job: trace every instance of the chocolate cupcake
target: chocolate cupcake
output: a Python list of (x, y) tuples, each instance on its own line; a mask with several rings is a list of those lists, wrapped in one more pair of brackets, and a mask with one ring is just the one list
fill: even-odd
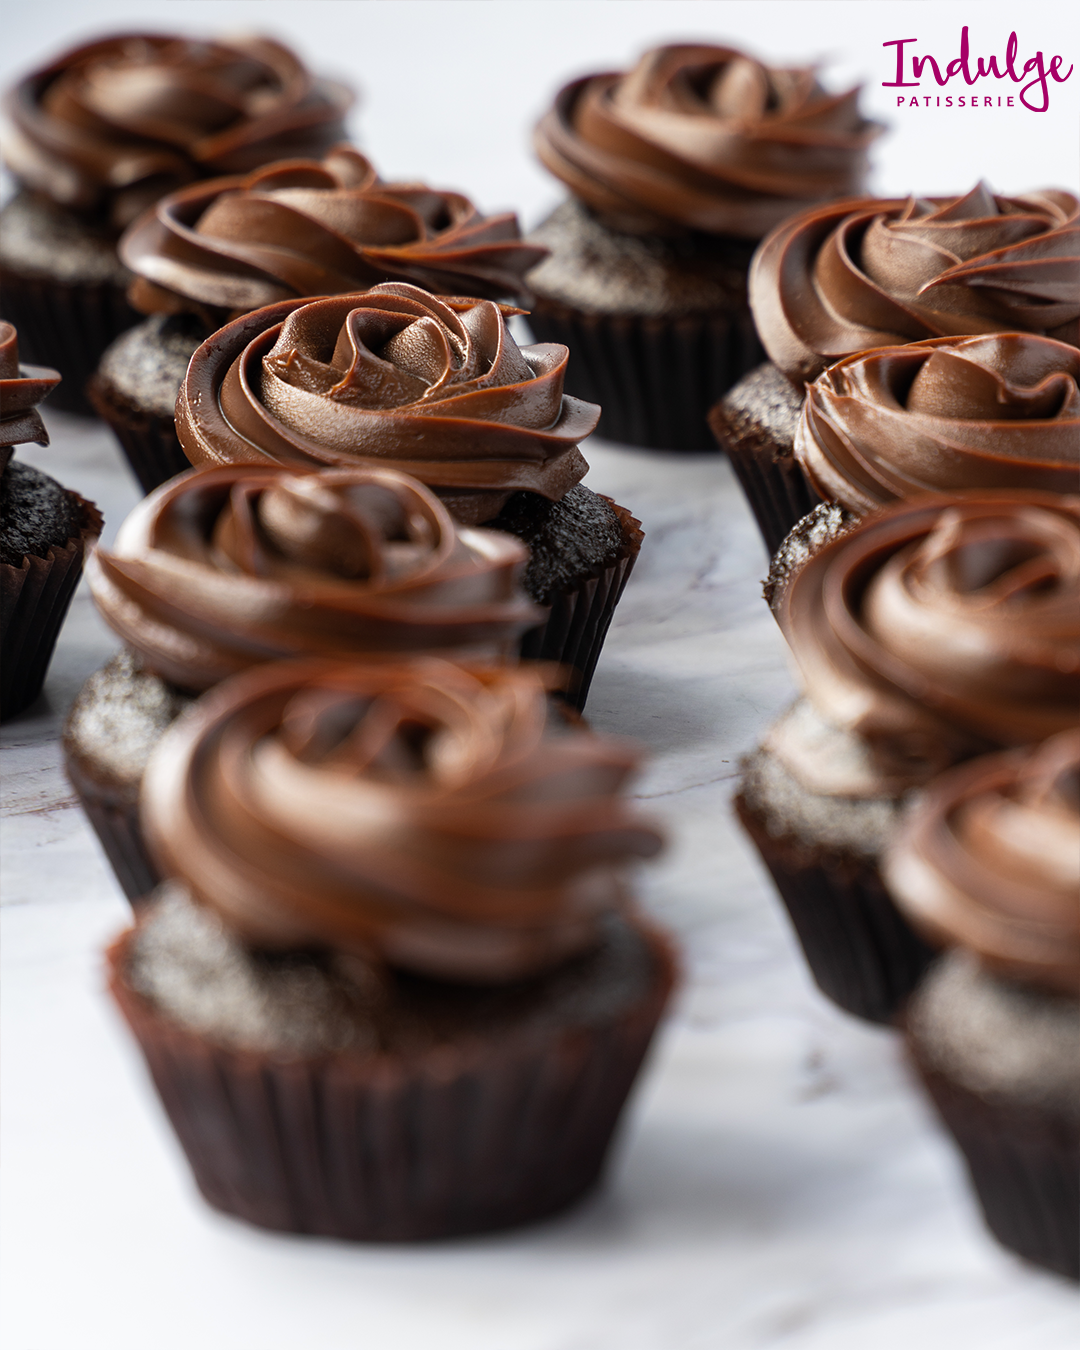
[(103, 521), (95, 505), (68, 491), (38, 469), (11, 459), (13, 446), (30, 442), (47, 445), (50, 439), (36, 406), (54, 390), (60, 378), (55, 370), (20, 363), (16, 331), (10, 323), (0, 320), (0, 642), (3, 648), (0, 675), (0, 718), (6, 719), (26, 709), (40, 693), (61, 625), (81, 574), (85, 550), (99, 535)]
[(211, 334), (231, 319), (271, 303), (296, 298), (360, 291), (384, 281), (408, 281), (436, 294), (519, 300), (525, 273), (545, 254), (543, 249), (523, 243), (513, 213), (485, 216), (463, 195), (418, 184), (381, 182), (369, 161), (351, 146), (339, 145), (321, 160), (288, 160), (243, 176), (217, 179), (170, 194), (141, 216), (124, 234), (119, 253), (134, 275), (128, 297), (138, 310), (152, 316), (119, 338), (105, 354), (89, 391), (96, 410), (114, 429), (142, 486), (148, 491), (188, 465), (174, 432), (175, 399), (193, 351)]
[(409, 665), (343, 667), (324, 662), (262, 667), (216, 688), (176, 722), (149, 765), (142, 804), (147, 835), (171, 883), (110, 952), (113, 993), (136, 1036), (204, 1198), (217, 1208), (267, 1228), (357, 1240), (428, 1240), (525, 1224), (565, 1208), (596, 1185), (613, 1130), (673, 982), (669, 947), (632, 915), (621, 873), (628, 860), (656, 853), (660, 838), (617, 795), (637, 756), (623, 744), (593, 735), (547, 695), (540, 675), (528, 667), (482, 669), (419, 660)]
[[(812, 209), (774, 229), (756, 253), (750, 279), (750, 299), (757, 331), (773, 363), (752, 372), (720, 402), (710, 419), (716, 437), (728, 453), (771, 553), (819, 497), (793, 456), (805, 385), (834, 363), (873, 348), (994, 333), (1032, 333), (1077, 347), (1080, 312), (1080, 207), (1074, 195), (1053, 189), (1017, 197), (993, 196), (981, 184), (961, 198), (861, 199)], [(1005, 349), (990, 357), (991, 369)]]
[(572, 695), (582, 707), (607, 629), (644, 536), (631, 513), (580, 485), (588, 467), (576, 444), (595, 428), (600, 409), (562, 393), (569, 353), (556, 343), (518, 348), (504, 320), (516, 310), (487, 301), (437, 298), (410, 285), (391, 283), (357, 295), (279, 303), (229, 324), (197, 349), (177, 402), (177, 430), (192, 463), (280, 463), (307, 467), (392, 463), (434, 489), (458, 521), (508, 531), (528, 543), (531, 557), (522, 582), (533, 601), (549, 610), (548, 622), (528, 639), (523, 656), (563, 663), (578, 672)]
[(745, 764), (736, 811), (773, 875), (818, 986), (836, 1003), (856, 1015), (882, 1022), (892, 1019), (928, 962), (931, 950), (894, 907), (882, 884), (877, 860), (906, 802), (939, 772), (976, 754), (1042, 739), (1073, 726), (1080, 697), (1080, 498), (1047, 494), (969, 494), (902, 502), (839, 534), (792, 570), (775, 598), (776, 613), (805, 683), (805, 699), (777, 723)]
[(565, 342), (575, 354), (570, 391), (602, 405), (601, 435), (628, 444), (687, 450), (713, 448), (705, 416), (720, 395), (762, 358), (747, 303), (747, 272), (755, 244), (779, 222), (813, 204), (859, 192), (866, 172), (866, 148), (882, 127), (863, 118), (857, 108), (858, 90), (829, 96), (810, 69), (774, 70), (728, 47), (679, 44), (652, 49), (631, 72), (587, 76), (565, 86), (537, 128), (535, 145), (544, 164), (573, 194), (530, 236), (552, 253), (528, 278), (534, 299), (529, 322), (538, 338)]
[(67, 772), (129, 899), (144, 895), (157, 880), (141, 839), (137, 814), (138, 791), (146, 761), (166, 728), (194, 695), (253, 665), (298, 655), (373, 661), (424, 651), (496, 659), (513, 654), (522, 634), (542, 616), (518, 587), (527, 552), (518, 542), (492, 530), (457, 529), (442, 504), (416, 481), (390, 469), (361, 467), (307, 473), (267, 466), (229, 466), (187, 473), (144, 500), (122, 525), (112, 551), (96, 550), (87, 573), (101, 615), (124, 640), (127, 649), (86, 682), (69, 715), (63, 736)]
[(978, 759), (935, 780), (888, 849), (882, 870), (897, 903), (920, 930), (954, 949), (934, 966), (911, 1000), (906, 1021), (911, 1054), (941, 1116), (962, 1149), (989, 1229), (1003, 1244), (1032, 1262), (1080, 1280), (1080, 923), (1076, 899), (1080, 888), (1080, 731), (1073, 730), (1032, 749)]
[(120, 231), (162, 194), (201, 178), (246, 172), (287, 155), (320, 154), (343, 138), (343, 118), (352, 98), (341, 86), (313, 79), (291, 51), (264, 37), (212, 42), (150, 34), (119, 34), (76, 47), (22, 79), (4, 98), (4, 160), (21, 189), (0, 215), (0, 260), (3, 316), (16, 323), (31, 359), (59, 367), (66, 385), (58, 405), (84, 412), (83, 389), (107, 344), (139, 318), (124, 297), (131, 276), (115, 254)]

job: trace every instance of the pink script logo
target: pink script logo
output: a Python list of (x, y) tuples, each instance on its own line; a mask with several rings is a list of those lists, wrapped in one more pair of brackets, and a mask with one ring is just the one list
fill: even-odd
[[(1063, 56), (1053, 55), (1047, 62), (1042, 51), (1038, 51), (1017, 69), (1018, 40), (1015, 31), (1009, 35), (1004, 57), (1000, 64), (998, 56), (978, 57), (973, 72), (969, 46), (969, 28), (964, 26), (961, 32), (959, 55), (942, 67), (934, 56), (907, 55), (904, 48), (920, 40), (916, 38), (891, 40), (881, 45), (895, 48), (895, 79), (881, 82), (884, 88), (922, 88), (921, 77), (928, 66), (938, 87), (946, 87), (955, 76), (961, 76), (969, 87), (984, 79), (1007, 80), (1023, 85), (1016, 95), (1023, 107), (1035, 112), (1046, 112), (1049, 107), (1049, 78), (1061, 84), (1072, 75), (1073, 66), (1061, 74)], [(957, 106), (1014, 106), (1013, 94), (993, 96), (972, 94), (957, 96)], [(897, 95), (897, 106), (919, 106), (921, 102), (930, 107), (932, 95), (901, 95)], [(906, 59), (910, 61), (911, 80), (904, 79)], [(953, 107), (953, 95), (944, 98), (944, 106)], [(936, 105), (942, 106), (942, 98), (937, 94)]]

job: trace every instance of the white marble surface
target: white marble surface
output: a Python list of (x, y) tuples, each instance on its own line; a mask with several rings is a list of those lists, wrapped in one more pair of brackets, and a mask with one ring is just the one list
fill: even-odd
[[(645, 904), (679, 936), (687, 980), (630, 1109), (604, 1192), (562, 1219), (507, 1237), (409, 1249), (371, 1248), (267, 1235), (210, 1212), (199, 1199), (124, 1027), (103, 993), (101, 946), (125, 924), (126, 905), (59, 770), (56, 727), (78, 684), (115, 645), (81, 591), (63, 633), (42, 703), (4, 728), (3, 923), (3, 1344), (13, 1350), (344, 1350), (364, 1346), (394, 1350), (899, 1350), (917, 1342), (928, 1350), (1073, 1350), (1080, 1330), (1074, 1289), (1011, 1258), (984, 1233), (955, 1153), (910, 1080), (893, 1033), (865, 1027), (830, 1007), (812, 988), (777, 900), (728, 811), (738, 758), (791, 693), (780, 637), (757, 592), (764, 554), (725, 462), (716, 457), (652, 456), (590, 443), (591, 482), (642, 516), (649, 536), (603, 655), (588, 710), (600, 728), (637, 736), (654, 754), (638, 792), (671, 830), (669, 853), (641, 880)], [(52, 446), (26, 455), (101, 504), (113, 530), (135, 495), (107, 431), (54, 414)]]

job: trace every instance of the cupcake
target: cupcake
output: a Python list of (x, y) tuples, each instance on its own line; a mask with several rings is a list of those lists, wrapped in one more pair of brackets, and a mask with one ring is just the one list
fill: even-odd
[(1080, 927), (1080, 731), (1072, 730), (1037, 747), (979, 759), (941, 776), (930, 786), (889, 847), (882, 869), (897, 903), (921, 930), (953, 950), (933, 966), (910, 1002), (906, 1023), (911, 1054), (938, 1110), (962, 1150), (988, 1226), (999, 1241), (1028, 1260), (1075, 1280), (1080, 1279)]
[(728, 453), (771, 553), (798, 519), (817, 503), (817, 494), (793, 456), (806, 382), (816, 380), (829, 365), (872, 348), (995, 333), (1029, 333), (1080, 346), (1080, 207), (1074, 195), (1053, 189), (1017, 197), (993, 196), (981, 184), (962, 198), (864, 199), (811, 209), (773, 230), (756, 253), (750, 277), (750, 299), (757, 331), (772, 362), (751, 372), (715, 407), (710, 420), (716, 437)]
[(144, 827), (169, 881), (110, 952), (113, 992), (138, 1042), (204, 1198), (218, 1209), (266, 1228), (355, 1240), (400, 1241), (444, 1238), (532, 1222), (568, 1206), (597, 1184), (613, 1130), (673, 982), (671, 950), (630, 909), (622, 873), (627, 861), (655, 854), (660, 840), (618, 794), (637, 757), (625, 744), (591, 734), (547, 692), (535, 669), (466, 667), (431, 660), (367, 667), (314, 662), (261, 667), (216, 688), (176, 722), (149, 765), (143, 796)]
[(903, 501), (840, 533), (794, 568), (775, 598), (776, 613), (804, 681), (804, 697), (774, 725), (746, 763), (735, 809), (776, 882), (818, 987), (838, 1005), (866, 1019), (891, 1021), (928, 962), (931, 950), (895, 908), (881, 881), (878, 860), (903, 808), (938, 772), (980, 753), (1042, 740), (1074, 725), (1080, 700), (1080, 498), (1047, 494), (970, 494)]
[(103, 523), (96, 507), (32, 466), (12, 460), (12, 447), (29, 442), (47, 445), (50, 439), (36, 406), (54, 390), (60, 378), (55, 370), (20, 363), (16, 331), (11, 324), (0, 320), (0, 640), (3, 652), (0, 667), (0, 719), (11, 717), (28, 707), (40, 693), (60, 628), (81, 574), (84, 554), (99, 534)]
[(601, 435), (624, 443), (682, 450), (713, 448), (705, 415), (718, 398), (762, 357), (747, 304), (747, 272), (755, 244), (780, 221), (817, 203), (858, 194), (865, 180), (867, 147), (882, 128), (860, 116), (857, 90), (834, 96), (823, 91), (812, 69), (775, 70), (727, 47), (679, 44), (649, 50), (631, 72), (587, 76), (567, 84), (537, 127), (536, 143), (541, 162), (570, 189), (571, 196), (529, 237), (552, 252), (528, 277), (534, 299), (529, 322), (538, 338), (564, 342), (575, 352), (570, 391), (602, 405)]
[(188, 473), (151, 494), (122, 524), (112, 551), (96, 550), (87, 573), (99, 611), (125, 643), (125, 650), (85, 682), (63, 731), (67, 772), (126, 894), (133, 900), (149, 892), (158, 878), (144, 848), (138, 822), (138, 790), (147, 759), (163, 733), (194, 695), (253, 665), (296, 656), (372, 661), (421, 652), (500, 658), (512, 656), (523, 633), (543, 617), (517, 585), (527, 552), (516, 540), (490, 530), (457, 528), (438, 499), (415, 481), (391, 469), (364, 467), (303, 473), (267, 464), (228, 466)]
[(390, 283), (357, 295), (275, 304), (231, 323), (202, 345), (193, 357), (177, 403), (177, 431), (192, 463), (280, 463), (304, 467), (392, 463), (434, 489), (458, 521), (508, 531), (530, 547), (523, 583), (532, 600), (549, 611), (546, 624), (530, 636), (522, 655), (562, 663), (578, 672), (572, 695), (582, 707), (607, 629), (643, 538), (639, 523), (628, 511), (580, 485), (588, 467), (576, 444), (595, 428), (600, 409), (562, 393), (569, 353), (555, 343), (518, 348), (505, 322), (511, 308), (473, 299), (439, 299), (408, 284)]
[(338, 145), (321, 160), (287, 160), (249, 174), (189, 186), (163, 198), (125, 231), (118, 252), (135, 276), (128, 295), (137, 310), (150, 316), (109, 346), (89, 391), (96, 410), (114, 429), (142, 486), (148, 491), (188, 466), (175, 434), (173, 408), (192, 352), (226, 321), (271, 303), (302, 297), (360, 291), (384, 281), (412, 282), (434, 293), (517, 300), (522, 294), (524, 273), (543, 256), (543, 249), (523, 243), (513, 213), (484, 217), (464, 195), (419, 184), (381, 183), (369, 161), (349, 145)]
[(83, 389), (108, 343), (139, 318), (124, 299), (131, 276), (115, 254), (120, 231), (159, 196), (187, 183), (224, 174), (242, 174), (286, 155), (323, 153), (343, 137), (343, 118), (352, 98), (342, 86), (314, 80), (291, 51), (264, 37), (208, 42), (175, 36), (119, 34), (74, 48), (21, 80), (4, 98), (4, 161), (21, 189), (0, 215), (0, 268), (3, 314), (18, 326), (26, 353), (61, 369), (67, 394), (59, 405), (84, 412)]

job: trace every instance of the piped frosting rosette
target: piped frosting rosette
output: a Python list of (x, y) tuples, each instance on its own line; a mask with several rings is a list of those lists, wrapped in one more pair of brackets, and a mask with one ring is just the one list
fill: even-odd
[(978, 758), (933, 780), (887, 850), (883, 869), (895, 899), (913, 921), (939, 943), (960, 945), (976, 953), (984, 963), (1010, 976), (1076, 996), (1080, 983), (1080, 732), (1072, 729), (1034, 748)]
[(892, 796), (981, 751), (1039, 741), (1074, 726), (1080, 701), (1080, 497), (1033, 493), (980, 493), (911, 499), (872, 516), (816, 553), (794, 574), (780, 600), (778, 619), (801, 671), (808, 696), (826, 720), (863, 738), (880, 778), (880, 791)]
[(523, 275), (543, 258), (547, 250), (523, 242), (514, 213), (484, 217), (464, 195), (416, 184), (380, 182), (370, 162), (351, 146), (339, 145), (321, 160), (282, 161), (243, 177), (216, 179), (169, 194), (127, 229), (118, 251), (136, 276), (129, 298), (143, 313), (201, 311), (218, 320), (290, 298), (357, 292), (384, 281), (407, 281), (441, 294), (513, 298), (524, 292)]
[(867, 351), (841, 360), (809, 384), (795, 441), (796, 457), (819, 495), (861, 515), (894, 500), (923, 492), (1008, 488), (1074, 493), (1080, 485), (1080, 352), (1075, 347), (1029, 334), (1005, 334), (939, 339)]
[(626, 904), (621, 871), (629, 859), (654, 855), (661, 842), (617, 794), (638, 760), (628, 745), (595, 735), (551, 702), (538, 668), (467, 668), (431, 659), (398, 665), (348, 667), (325, 662), (283, 663), (253, 670), (212, 690), (173, 724), (147, 768), (142, 803), (144, 830), (165, 874), (181, 879), (251, 944), (268, 948), (333, 948), (429, 975), (465, 981), (506, 981), (541, 971), (596, 943), (600, 918)]
[(30, 442), (47, 445), (49, 437), (37, 407), (60, 382), (60, 373), (49, 368), (20, 363), (16, 328), (10, 323), (0, 319), (0, 465), (5, 465), (10, 457), (10, 447)]
[(789, 215), (821, 200), (850, 196), (861, 188), (867, 165), (866, 148), (883, 128), (859, 114), (857, 89), (831, 96), (820, 86), (812, 69), (772, 69), (734, 49), (700, 44), (676, 44), (649, 50), (630, 72), (591, 75), (566, 85), (538, 126), (535, 139), (541, 160), (577, 197), (617, 229), (650, 232), (690, 229), (756, 240)]
[(97, 549), (86, 569), (95, 600), (107, 622), (139, 655), (145, 667), (184, 690), (203, 690), (254, 664), (299, 655), (373, 659), (420, 651), (504, 652), (544, 616), (519, 590), (516, 582), (528, 556), (525, 547), (502, 532), (457, 528), (438, 499), (414, 480), (390, 469), (358, 468), (311, 472), (242, 465), (199, 470), (169, 482), (138, 505), (121, 527), (112, 550)]
[(1021, 330), (1080, 345), (1080, 205), (1072, 192), (1050, 189), (1014, 197), (994, 196), (982, 185), (956, 198), (860, 199), (816, 207), (780, 224), (759, 246), (750, 272), (750, 302), (759, 336), (773, 362), (795, 383), (813, 380), (830, 364), (862, 350), (932, 338)]
[(70, 209), (107, 214), (115, 226), (124, 226), (162, 194), (197, 179), (248, 172), (262, 164), (299, 154), (320, 155), (344, 137), (343, 118), (353, 99), (343, 86), (314, 78), (291, 51), (270, 39), (254, 37), (217, 41), (127, 32), (76, 47), (20, 81), (5, 99), (4, 159), (19, 180)]
[(439, 299), (407, 283), (387, 283), (360, 294), (272, 305), (225, 326), (195, 352), (177, 402), (177, 433), (192, 463), (275, 463), (301, 468), (394, 465), (447, 497), (457, 519), (476, 524), (495, 516), (512, 492), (523, 489), (557, 501), (586, 474), (587, 465), (576, 446), (597, 424), (599, 408), (562, 393), (568, 350), (557, 343), (517, 348), (505, 321), (514, 310), (481, 299)]

